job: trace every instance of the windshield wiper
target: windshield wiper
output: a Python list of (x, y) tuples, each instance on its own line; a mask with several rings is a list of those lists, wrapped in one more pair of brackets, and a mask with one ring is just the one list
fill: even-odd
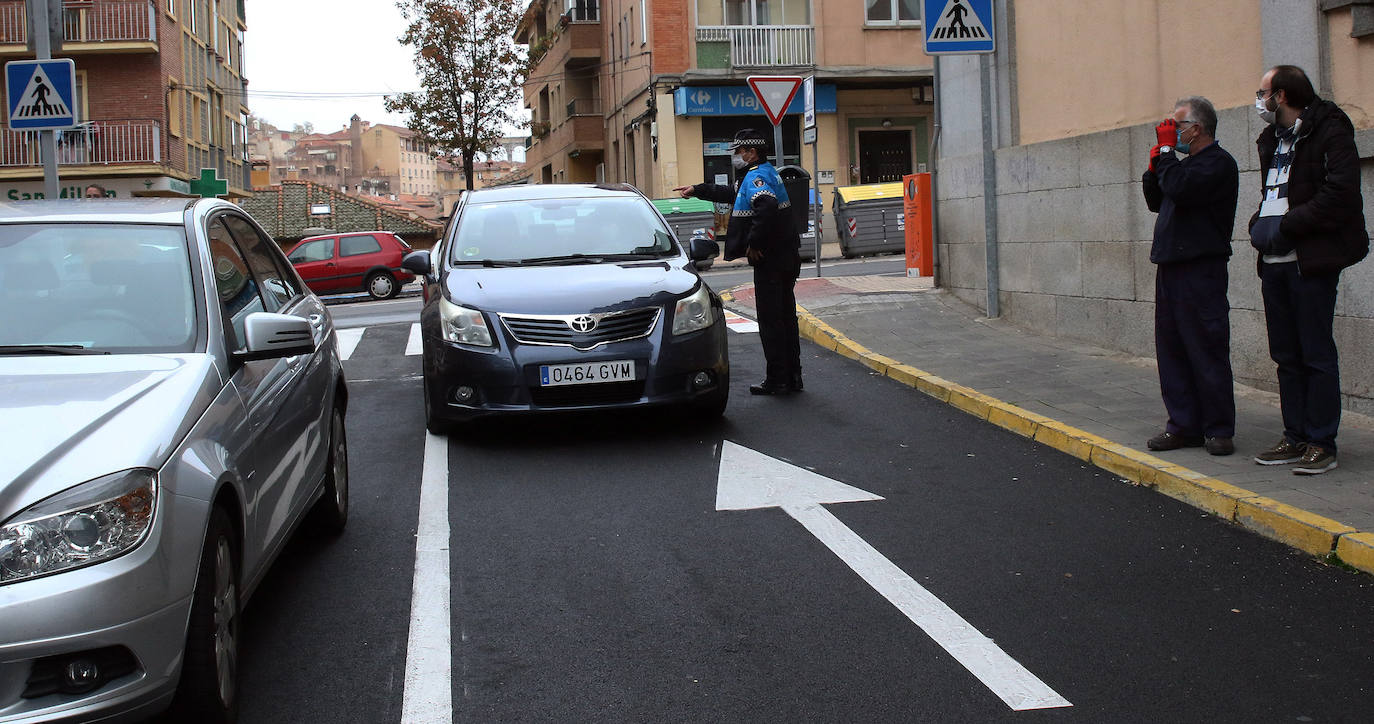
[(0, 355), (24, 355), (37, 354), (60, 355), (109, 355), (109, 351), (91, 349), (79, 344), (35, 344), (31, 345), (0, 345)]
[(479, 265), (488, 268), (518, 266), (523, 262), (504, 260), (495, 260), (489, 259), (481, 259), (457, 260), (452, 263), (456, 266)]
[(572, 253), (574, 254), (529, 258), (520, 260), (520, 264), (570, 263), (601, 263), (604, 259), (606, 255), (590, 255), (579, 253)]

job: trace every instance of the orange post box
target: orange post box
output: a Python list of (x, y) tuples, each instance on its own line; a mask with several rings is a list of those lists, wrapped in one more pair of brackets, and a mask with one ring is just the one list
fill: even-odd
[(933, 276), (934, 247), (932, 216), (931, 177), (929, 173), (919, 173), (903, 176), (903, 205), (905, 221), (905, 247), (907, 276)]

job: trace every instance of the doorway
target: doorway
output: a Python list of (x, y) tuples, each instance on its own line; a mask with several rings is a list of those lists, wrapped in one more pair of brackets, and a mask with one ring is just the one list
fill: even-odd
[(904, 175), (912, 173), (911, 130), (858, 131), (860, 179), (859, 183), (864, 184), (901, 181)]

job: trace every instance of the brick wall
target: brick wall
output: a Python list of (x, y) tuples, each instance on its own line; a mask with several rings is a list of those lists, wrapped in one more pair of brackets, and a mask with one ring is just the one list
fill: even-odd
[(651, 19), (650, 46), (653, 50), (653, 73), (681, 73), (691, 68), (690, 45), (693, 41), (693, 17), (690, 6), (690, 0), (651, 0), (650, 15)]

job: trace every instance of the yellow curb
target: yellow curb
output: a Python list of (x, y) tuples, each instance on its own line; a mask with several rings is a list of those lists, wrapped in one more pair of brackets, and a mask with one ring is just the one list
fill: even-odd
[(1151, 487), (1168, 496), (1310, 554), (1325, 556), (1334, 551), (1347, 565), (1374, 574), (1374, 535), (1252, 492), (1022, 408), (871, 351), (842, 334), (798, 305), (799, 330), (819, 346), (860, 362), (896, 380), (981, 419), (1078, 458), (1139, 485)]
[(1335, 549), (1338, 536), (1357, 532), (1354, 528), (1266, 497), (1254, 497), (1239, 501), (1236, 516), (1236, 522), (1267, 537), (1280, 541), (1315, 555), (1325, 556)]
[(1228, 521), (1234, 521), (1239, 500), (1255, 498), (1254, 493), (1178, 466), (1154, 471), (1152, 486), (1159, 492)]
[(1374, 533), (1359, 532), (1340, 536), (1337, 544), (1336, 553), (1344, 563), (1367, 573), (1374, 573)]
[(1040, 424), (1039, 416), (1029, 412), (1009, 403), (1000, 402), (989, 406), (988, 421), (1024, 437), (1033, 438)]

